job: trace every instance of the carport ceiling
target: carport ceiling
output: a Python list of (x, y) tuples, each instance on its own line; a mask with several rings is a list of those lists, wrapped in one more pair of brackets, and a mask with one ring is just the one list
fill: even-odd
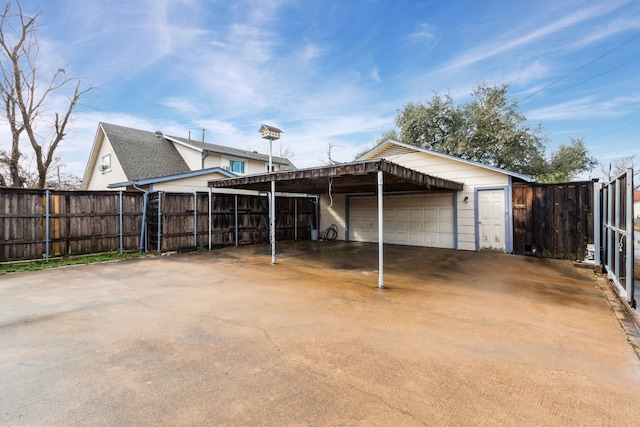
[(330, 184), (332, 193), (362, 193), (377, 192), (377, 172), (382, 170), (384, 178), (384, 192), (430, 191), (443, 190), (461, 191), (463, 187), (462, 183), (435, 177), (413, 170), (385, 160), (368, 161), (343, 164), (314, 168), (279, 172), (209, 181), (208, 186), (214, 188), (230, 188), (263, 191), (270, 191), (270, 182), (275, 180), (277, 191), (282, 192), (317, 194), (328, 193)]

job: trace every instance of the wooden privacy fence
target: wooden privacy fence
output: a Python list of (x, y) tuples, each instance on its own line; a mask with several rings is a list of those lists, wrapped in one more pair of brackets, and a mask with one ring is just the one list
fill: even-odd
[[(266, 197), (242, 195), (211, 195), (207, 192), (195, 193), (169, 193), (115, 192), (111, 191), (95, 192), (36, 190), (0, 188), (0, 262), (37, 259), (48, 259), (55, 256), (64, 256), (116, 251), (148, 250), (162, 252), (174, 250), (191, 250), (233, 245), (269, 242), (268, 216), (268, 201)], [(316, 213), (316, 199), (279, 197), (276, 202), (276, 240), (310, 239), (309, 218)]]
[[(223, 246), (259, 243), (269, 242), (268, 201), (266, 197), (245, 195), (213, 194), (209, 200), (209, 193), (168, 193), (161, 192), (149, 194), (148, 206), (148, 249), (156, 251), (206, 249)], [(300, 198), (278, 197), (276, 201), (276, 240), (280, 241), (310, 239), (309, 217), (315, 214), (315, 204), (312, 198)]]
[(39, 259), (51, 257), (138, 249), (141, 223), (143, 194), (135, 192), (91, 192), (36, 190), (0, 188), (0, 261)]
[(519, 254), (529, 254), (534, 252), (539, 256), (557, 258), (584, 259), (587, 251), (587, 245), (594, 242), (594, 182), (589, 181), (555, 184), (514, 184), (512, 193), (513, 209), (514, 241), (514, 253)]

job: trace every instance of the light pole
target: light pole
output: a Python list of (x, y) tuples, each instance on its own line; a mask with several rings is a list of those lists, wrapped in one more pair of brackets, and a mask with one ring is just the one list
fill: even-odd
[[(269, 197), (269, 212), (270, 234), (270, 239), (272, 256), (271, 263), (275, 264), (276, 260), (275, 249), (276, 242), (275, 231), (275, 182), (272, 178), (271, 183), (271, 189)], [(259, 130), (263, 138), (269, 140), (269, 161), (268, 170), (270, 174), (274, 172), (272, 164), (272, 145), (273, 141), (279, 139), (283, 131), (273, 126), (262, 124)]]

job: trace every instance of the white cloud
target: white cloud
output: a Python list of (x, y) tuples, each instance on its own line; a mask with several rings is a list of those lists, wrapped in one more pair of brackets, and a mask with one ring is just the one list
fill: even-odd
[(379, 71), (377, 67), (374, 67), (370, 74), (371, 78), (375, 81), (379, 83), (383, 80), (380, 78)]
[(540, 108), (535, 109), (528, 111), (528, 119), (536, 121), (578, 119), (607, 118), (622, 116), (629, 113), (629, 106), (639, 103), (638, 98), (633, 96), (615, 97), (607, 101), (599, 100), (592, 96), (588, 96), (559, 103)]
[(438, 73), (444, 73), (457, 70), (468, 67), (479, 62), (527, 45), (558, 32), (568, 29), (576, 25), (612, 11), (620, 6), (620, 2), (611, 2), (600, 3), (588, 8), (581, 9), (563, 16), (547, 24), (532, 22), (529, 23), (533, 30), (516, 37), (513, 33), (505, 34), (500, 38), (462, 53), (455, 59), (438, 68)]
[(431, 25), (427, 23), (419, 23), (417, 30), (409, 34), (410, 38), (422, 39), (433, 40), (435, 37), (435, 28)]

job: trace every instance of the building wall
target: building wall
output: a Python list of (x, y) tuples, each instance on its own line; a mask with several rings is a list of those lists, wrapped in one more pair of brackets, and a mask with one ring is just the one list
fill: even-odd
[(195, 191), (202, 192), (209, 192), (208, 181), (218, 179), (225, 178), (227, 177), (219, 173), (213, 173), (194, 177), (183, 178), (165, 182), (154, 183), (152, 187), (153, 191), (173, 192), (186, 193), (191, 193)]
[[(175, 148), (182, 157), (187, 164), (190, 170), (198, 170), (202, 169), (201, 153), (198, 151), (180, 144), (174, 143)], [(219, 164), (215, 164), (211, 167), (219, 166)], [(208, 167), (205, 159), (205, 168)]]
[[(457, 193), (458, 239), (458, 248), (464, 250), (476, 250), (476, 241), (475, 188), (504, 187), (509, 186), (509, 175), (462, 162), (418, 151), (394, 154), (390, 149), (376, 156), (435, 177), (443, 178), (463, 183), (464, 189)], [(505, 207), (509, 201), (505, 200)], [(468, 198), (466, 202), (464, 197)]]
[(328, 228), (334, 223), (338, 229), (338, 240), (345, 240), (346, 236), (346, 220), (347, 216), (345, 198), (345, 194), (332, 194), (333, 204), (328, 194), (320, 196), (320, 225), (319, 229), (320, 233)]
[[(261, 161), (249, 159), (243, 157), (237, 156), (220, 156), (220, 163), (212, 166), (218, 166), (224, 168), (230, 166), (230, 160), (245, 161), (245, 170), (244, 175), (248, 175), (264, 173), (268, 170), (268, 162)], [(280, 166), (274, 163), (275, 171), (280, 171)]]
[[(108, 184), (127, 181), (127, 178), (120, 163), (119, 162), (107, 137), (103, 135), (103, 139), (99, 149), (93, 169), (90, 174), (89, 182), (86, 186), (86, 190), (112, 190), (117, 191), (120, 189), (108, 189)], [(102, 157), (107, 154), (111, 154), (111, 169), (103, 172), (100, 168), (102, 161)]]

